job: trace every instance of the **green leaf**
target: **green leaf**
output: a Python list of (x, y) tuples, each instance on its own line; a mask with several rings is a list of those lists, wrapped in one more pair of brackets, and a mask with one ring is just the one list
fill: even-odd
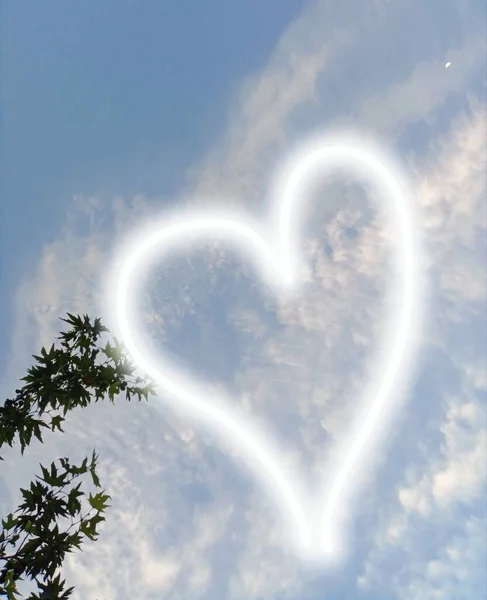
[(95, 486), (96, 487), (101, 487), (101, 485), (97, 474), (94, 468), (92, 468), (91, 470), (90, 468), (90, 473), (93, 483)]
[(43, 542), (43, 540), (39, 537), (38, 537), (28, 541), (22, 548), (22, 554), (27, 556), (35, 551)]
[(17, 524), (18, 520), (13, 517), (13, 513), (11, 513), (7, 516), (7, 520), (2, 519), (2, 525), (4, 529), (8, 531), (9, 530), (13, 528)]
[(87, 537), (93, 541), (96, 538), (97, 534), (96, 530), (92, 527), (90, 523), (86, 521), (83, 521), (80, 525), (80, 531)]
[(60, 415), (55, 415), (51, 420), (51, 428), (53, 432), (57, 427), (61, 432), (65, 431), (61, 428), (61, 424), (65, 419)]
[(93, 496), (90, 492), (88, 500), (92, 508), (98, 511), (102, 511), (109, 506), (105, 503), (110, 499), (110, 495), (105, 495), (101, 492)]
[[(0, 448), (5, 444), (12, 446), (18, 436), (21, 453), (36, 438), (43, 443), (42, 428), (63, 431), (62, 424), (68, 412), (75, 408), (82, 408), (105, 397), (112, 401), (121, 392), (126, 392), (127, 400), (133, 395), (147, 398), (154, 388), (153, 382), (134, 375), (135, 367), (128, 359), (123, 345), (114, 337), (103, 347), (95, 343), (102, 333), (108, 331), (97, 317), (92, 324), (88, 315), (79, 316), (68, 313), (62, 320), (69, 325), (59, 337), (60, 349), (53, 344), (48, 350), (44, 347), (33, 358), (35, 362), (27, 371), (24, 388), (15, 391), (17, 397), (0, 410)], [(80, 465), (72, 465), (67, 457), (59, 458), (60, 470), (53, 461), (48, 469), (40, 464), (42, 476), (37, 476), (28, 489), (20, 489), (23, 500), (18, 509), (2, 521), (3, 528), (0, 534), (0, 558), (7, 556), (7, 547), (18, 548), (17, 553), (12, 552), (0, 573), (4, 587), (0, 586), (0, 596), (7, 594), (10, 600), (17, 598), (16, 583), (25, 577), (39, 584), (40, 595), (32, 593), (28, 600), (45, 600), (49, 597), (59, 600), (68, 600), (73, 588), (63, 591), (65, 585), (55, 573), (61, 567), (66, 553), (81, 547), (83, 536), (95, 540), (97, 535), (96, 527), (105, 520), (103, 514), (111, 497), (103, 491), (88, 496), (88, 504), (97, 513), (90, 518), (83, 518), (81, 500), (84, 495), (80, 482), (70, 490), (63, 489), (77, 477), (89, 472), (95, 487), (102, 488), (96, 471), (98, 457), (94, 449), (91, 464), (86, 457)], [(70, 527), (64, 532), (61, 517), (69, 517), (79, 525), (78, 531), (69, 536)], [(106, 361), (100, 360), (100, 355), (105, 349)]]
[(42, 471), (43, 477), (36, 476), (37, 478), (54, 487), (60, 487), (65, 484), (68, 473), (66, 472), (58, 475), (56, 465), (55, 467), (55, 462), (51, 462), (50, 472), (42, 465), (40, 465)]

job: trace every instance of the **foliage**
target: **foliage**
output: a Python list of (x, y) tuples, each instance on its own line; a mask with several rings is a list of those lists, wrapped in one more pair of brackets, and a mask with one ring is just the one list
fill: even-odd
[[(97, 526), (106, 519), (103, 515), (110, 497), (104, 490), (86, 496), (79, 478), (89, 472), (95, 488), (102, 488), (96, 470), (98, 456), (94, 449), (91, 459), (85, 458), (80, 465), (73, 465), (67, 457), (59, 458), (47, 468), (40, 464), (42, 476), (37, 475), (28, 489), (20, 489), (23, 501), (15, 511), (2, 520), (3, 531), (0, 535), (0, 595), (12, 600), (19, 600), (18, 582), (28, 580), (36, 582), (39, 593), (33, 593), (25, 600), (68, 600), (74, 588), (65, 589), (65, 582), (58, 572), (68, 552), (79, 550), (84, 539), (96, 540), (98, 535)], [(7, 399), (0, 409), (0, 449), (6, 442), (11, 448), (17, 435), (22, 455), (34, 437), (43, 442), (42, 431), (63, 431), (62, 424), (68, 412), (77, 407), (85, 407), (107, 397), (113, 403), (117, 395), (124, 392), (127, 400), (137, 397), (139, 401), (154, 393), (154, 383), (134, 375), (135, 369), (127, 357), (122, 344), (114, 338), (103, 346), (101, 339), (108, 331), (98, 318), (92, 323), (88, 315), (76, 316), (68, 313), (67, 318), (62, 320), (71, 327), (60, 335), (60, 349), (53, 344), (49, 350), (42, 348), (39, 356), (34, 356), (36, 364), (30, 368), (23, 380), (26, 384), (16, 391), (15, 399)], [(65, 528), (60, 525), (63, 520), (71, 525)], [(83, 504), (89, 509), (87, 513), (83, 511)]]

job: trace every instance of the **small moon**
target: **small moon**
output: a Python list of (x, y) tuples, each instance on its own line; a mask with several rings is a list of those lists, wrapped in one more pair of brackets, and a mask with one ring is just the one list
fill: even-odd
[(445, 68), (449, 68), (450, 67), (452, 63), (450, 62), (446, 62), (445, 67)]

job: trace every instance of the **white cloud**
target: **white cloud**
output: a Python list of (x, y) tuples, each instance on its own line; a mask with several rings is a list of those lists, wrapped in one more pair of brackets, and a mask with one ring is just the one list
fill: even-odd
[(408, 512), (417, 512), (423, 516), (428, 516), (432, 510), (450, 510), (456, 503), (468, 506), (482, 498), (482, 493), (485, 488), (487, 468), (487, 445), (486, 414), (479, 404), (455, 398), (450, 400), (450, 406), (444, 423), (440, 428), (443, 434), (442, 459), (438, 464), (432, 465), (431, 473), (423, 474), (417, 484), (399, 489), (399, 500)]
[[(403, 481), (397, 491), (398, 504), (381, 509), (382, 522), (358, 582), (359, 586), (368, 589), (389, 589), (399, 599), (454, 600), (478, 597), (478, 591), (485, 588), (485, 518), (479, 506), (485, 505), (487, 464), (487, 414), (481, 394), (485, 393), (486, 365), (485, 348), (476, 355), (467, 351), (469, 342), (463, 338), (463, 328), (474, 323), (477, 329), (485, 331), (485, 259), (479, 248), (479, 240), (485, 237), (486, 149), (486, 107), (474, 101), (470, 103), (470, 109), (455, 120), (450, 133), (434, 148), (418, 170), (418, 197), (423, 208), (423, 223), (428, 248), (434, 305), (429, 332), (432, 343), (447, 355), (453, 370), (447, 375), (457, 377), (459, 388), (455, 393), (449, 389), (445, 373), (438, 373), (437, 398), (443, 399), (444, 415), (439, 426), (441, 444), (434, 452), (419, 439), (412, 445), (430, 449), (419, 465), (409, 464)], [(462, 284), (451, 285), (455, 273), (461, 273)]]
[(434, 59), (420, 63), (416, 66), (408, 78), (392, 87), (384, 93), (375, 95), (365, 101), (360, 108), (358, 116), (359, 121), (395, 138), (401, 134), (408, 123), (419, 122), (425, 119), (431, 121), (434, 117), (436, 112), (450, 95), (466, 88), (475, 72), (481, 68), (485, 61), (485, 36), (478, 36), (470, 39), (466, 38), (464, 45), (451, 53), (452, 62), (456, 66), (446, 71), (440, 60)]
[(487, 561), (486, 542), (485, 534), (487, 522), (484, 518), (470, 517), (466, 523), (462, 535), (452, 537), (446, 546), (439, 551), (438, 557), (428, 562), (423, 571), (418, 573), (406, 584), (400, 586), (397, 597), (401, 600), (466, 600), (485, 597), (487, 593), (487, 580), (485, 572), (485, 565)]

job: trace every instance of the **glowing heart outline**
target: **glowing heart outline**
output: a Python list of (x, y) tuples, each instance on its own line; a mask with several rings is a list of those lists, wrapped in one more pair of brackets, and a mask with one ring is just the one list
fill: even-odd
[[(118, 255), (118, 264), (109, 288), (116, 308), (118, 334), (135, 364), (156, 382), (168, 394), (183, 404), (178, 406), (194, 410), (221, 435), (233, 434), (249, 457), (257, 460), (271, 478), (282, 511), (292, 517), (297, 533), (295, 549), (303, 559), (315, 561), (338, 551), (340, 533), (337, 528), (339, 503), (343, 498), (353, 470), (360, 466), (359, 454), (375, 434), (379, 435), (379, 418), (389, 399), (389, 410), (399, 403), (400, 393), (396, 394), (395, 405), (389, 397), (393, 384), (404, 385), (416, 344), (415, 336), (422, 322), (423, 308), (421, 289), (422, 276), (419, 231), (414, 222), (414, 207), (411, 194), (400, 170), (370, 139), (367, 143), (361, 136), (341, 133), (327, 136), (308, 145), (290, 164), (291, 175), (284, 177), (285, 185), (279, 189), (277, 238), (269, 231), (259, 233), (256, 224), (246, 224), (242, 213), (232, 218), (206, 214), (164, 221), (144, 231), (128, 250)], [(330, 170), (344, 167), (354, 170), (388, 192), (392, 198), (400, 241), (397, 245), (399, 275), (396, 291), (398, 303), (390, 322), (395, 325), (395, 332), (381, 359), (389, 361), (378, 384), (370, 385), (370, 393), (376, 392), (377, 396), (358, 424), (358, 430), (350, 436), (353, 440), (326, 492), (327, 499), (321, 518), (321, 540), (313, 539), (311, 522), (302, 508), (306, 505), (296, 477), (285, 476), (279, 466), (279, 459), (252, 424), (232, 416), (228, 407), (222, 408), (203, 396), (203, 390), (193, 391), (188, 375), (153, 364), (134, 337), (130, 310), (133, 275), (140, 274), (140, 262), (157, 249), (160, 256), (162, 247), (173, 248), (184, 242), (219, 234), (245, 254), (250, 254), (262, 272), (262, 277), (278, 289), (296, 294), (298, 279), (298, 237), (292, 227), (298, 187), (313, 168), (322, 163)], [(250, 467), (257, 471), (255, 464)]]

